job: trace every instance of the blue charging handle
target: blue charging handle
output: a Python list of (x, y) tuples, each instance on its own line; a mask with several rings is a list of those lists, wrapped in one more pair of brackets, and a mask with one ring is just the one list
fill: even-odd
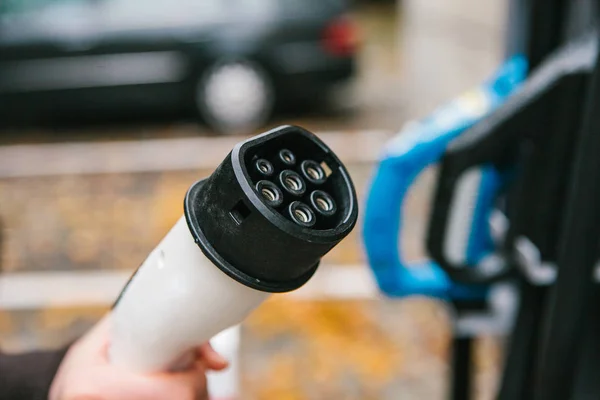
[[(407, 193), (417, 177), (424, 169), (438, 162), (444, 153), (449, 142), (504, 102), (526, 78), (527, 64), (525, 57), (517, 55), (507, 60), (490, 80), (440, 108), (424, 120), (410, 124), (406, 127), (387, 144), (372, 181), (365, 211), (363, 234), (368, 260), (381, 290), (387, 295), (396, 297), (422, 295), (445, 299), (462, 300), (476, 300), (487, 296), (488, 286), (453, 283), (438, 265), (429, 260), (409, 263), (404, 261), (398, 244), (402, 226), (402, 210)], [(489, 226), (489, 217), (492, 210), (494, 197), (503, 179), (494, 169), (483, 166), (470, 172), (459, 189), (464, 195), (453, 202), (452, 207), (460, 207), (453, 213), (459, 217), (451, 234), (454, 251), (457, 257), (474, 264), (492, 251), (493, 243)]]

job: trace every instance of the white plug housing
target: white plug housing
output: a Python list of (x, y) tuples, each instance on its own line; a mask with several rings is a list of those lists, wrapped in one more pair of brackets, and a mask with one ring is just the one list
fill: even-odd
[(112, 312), (113, 326), (109, 355), (111, 362), (137, 372), (148, 372), (168, 370), (176, 365), (190, 348), (201, 344), (225, 329), (240, 323), (248, 314), (262, 303), (272, 293), (256, 290), (242, 284), (228, 276), (208, 260), (194, 240), (183, 216), (143, 263), (123, 291)]
[(114, 308), (113, 332), (110, 357), (113, 362), (134, 371), (145, 372), (175, 369), (185, 364), (191, 348), (201, 344), (223, 330), (239, 323), (272, 293), (290, 292), (304, 285), (315, 273), (322, 257), (351, 232), (359, 216), (356, 194), (348, 172), (336, 155), (317, 137), (300, 127), (283, 126), (237, 144), (210, 176), (191, 184), (184, 199), (184, 215), (140, 267), (123, 291)]

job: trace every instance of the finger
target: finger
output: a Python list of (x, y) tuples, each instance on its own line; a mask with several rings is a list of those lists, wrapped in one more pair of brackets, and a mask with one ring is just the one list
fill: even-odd
[(110, 319), (111, 314), (107, 313), (98, 321), (86, 335), (86, 338), (91, 337), (107, 337), (109, 333), (111, 325), (111, 317)]
[(197, 393), (197, 400), (209, 400), (209, 396), (208, 387), (206, 386), (202, 392)]
[(215, 370), (219, 371), (224, 369), (229, 366), (229, 362), (224, 357), (214, 350), (210, 343), (205, 343), (198, 348), (197, 353), (199, 359), (203, 362), (207, 369)]
[(193, 365), (196, 360), (197, 356), (195, 351), (191, 350), (183, 354), (170, 365), (169, 371), (174, 372), (181, 372), (193, 367)]
[[(118, 374), (113, 368), (110, 375), (114, 375), (113, 380), (113, 385), (114, 391), (108, 391), (113, 397), (105, 397), (117, 400), (129, 400), (133, 399), (148, 400), (183, 399), (188, 400), (207, 399), (207, 385), (206, 370), (203, 364), (195, 361), (189, 370), (177, 372), (159, 372), (147, 374)], [(126, 375), (125, 380), (122, 375)]]
[(107, 314), (92, 327), (87, 333), (70, 346), (69, 353), (75, 353), (78, 359), (83, 359), (94, 360), (99, 362), (106, 358), (105, 355), (105, 351), (107, 347), (109, 338), (110, 322), (109, 314)]
[(208, 397), (207, 384), (206, 369), (203, 363), (196, 360), (188, 370), (176, 373), (170, 373), (167, 377), (166, 383), (173, 388), (173, 391), (179, 391), (186, 395), (180, 398), (207, 399)]

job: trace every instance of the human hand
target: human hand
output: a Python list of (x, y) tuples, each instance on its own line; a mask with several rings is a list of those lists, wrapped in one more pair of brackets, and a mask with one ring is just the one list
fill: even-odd
[(175, 372), (144, 374), (133, 373), (111, 364), (108, 359), (109, 331), (110, 323), (108, 315), (71, 347), (62, 362), (51, 386), (49, 400), (164, 400), (168, 399), (181, 400), (208, 400), (206, 370), (222, 370), (228, 366), (228, 362), (207, 343), (194, 350), (196, 357), (188, 368)]

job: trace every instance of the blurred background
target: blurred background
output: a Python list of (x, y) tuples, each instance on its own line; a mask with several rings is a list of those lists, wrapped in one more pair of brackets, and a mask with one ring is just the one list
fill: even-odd
[[(107, 310), (123, 283), (181, 215), (183, 196), (192, 182), (210, 174), (235, 143), (252, 134), (283, 124), (297, 124), (315, 132), (331, 146), (349, 168), (362, 200), (373, 168), (384, 143), (408, 121), (420, 117), (489, 76), (503, 58), (507, 23), (508, 0), (168, 0), (1, 0), (0, 5), (0, 263), (0, 348), (10, 351), (58, 347), (81, 335)], [(271, 297), (241, 328), (240, 369), (240, 399), (444, 399), (451, 324), (446, 304), (421, 298), (398, 301), (381, 298), (365, 264), (359, 227), (324, 259), (320, 274), (299, 293)], [(421, 258), (433, 170), (420, 179), (409, 199), (402, 245), (411, 259)], [(478, 398), (490, 399), (496, 386), (501, 350), (500, 338), (481, 338), (476, 356)]]

